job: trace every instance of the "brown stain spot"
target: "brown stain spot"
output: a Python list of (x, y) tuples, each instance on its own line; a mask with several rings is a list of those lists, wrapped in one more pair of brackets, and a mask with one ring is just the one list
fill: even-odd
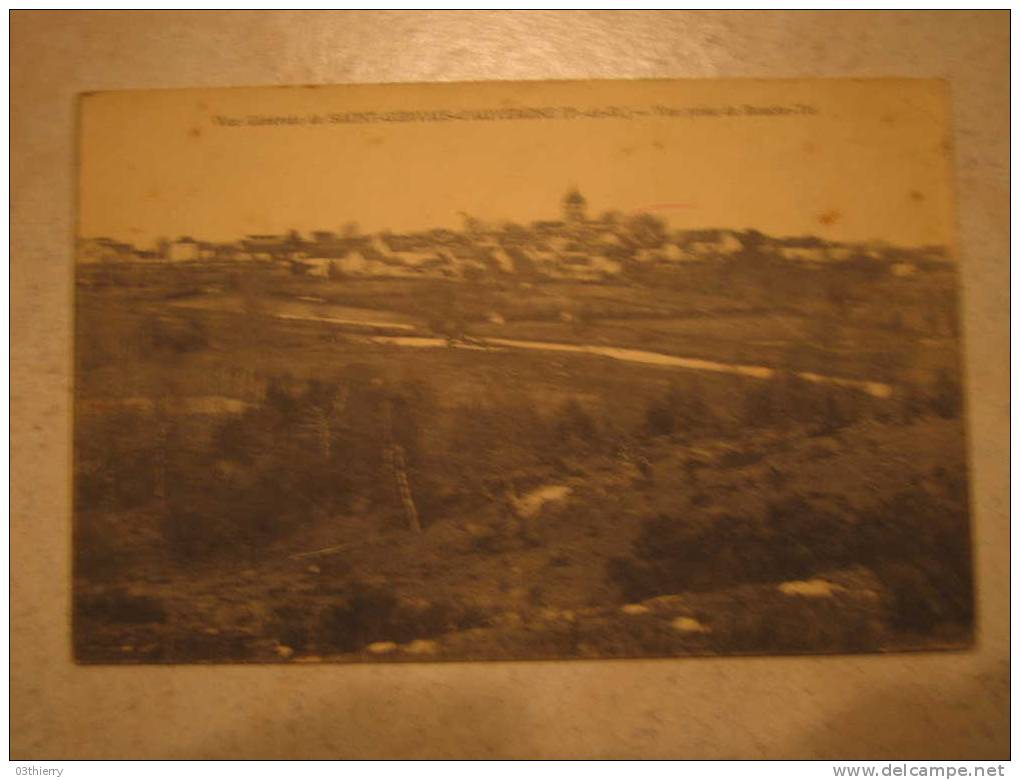
[(816, 152), (818, 148), (814, 142), (808, 141), (802, 144), (802, 149), (804, 153), (810, 154)]
[(839, 211), (832, 209), (830, 209), (819, 214), (817, 218), (818, 222), (823, 225), (828, 226), (835, 224), (840, 219), (841, 215)]
[(915, 189), (909, 192), (909, 198), (914, 202), (919, 203), (925, 201), (925, 195), (920, 191)]
[(150, 200), (157, 200), (161, 197), (158, 188), (152, 187), (147, 190), (145, 197)]
[(663, 151), (665, 148), (665, 144), (659, 140), (655, 140), (652, 144), (652, 149), (659, 151)]
[(208, 110), (208, 105), (203, 101), (199, 101), (197, 105), (198, 110), (204, 112)]
[(880, 121), (884, 124), (890, 125), (894, 124), (898, 121), (898, 117), (895, 114), (887, 113), (880, 116)]
[(381, 145), (384, 143), (384, 139), (380, 136), (370, 136), (366, 141), (368, 145), (375, 146)]
[(202, 135), (202, 130), (197, 126), (193, 126), (188, 132), (189, 136), (194, 139), (200, 139)]

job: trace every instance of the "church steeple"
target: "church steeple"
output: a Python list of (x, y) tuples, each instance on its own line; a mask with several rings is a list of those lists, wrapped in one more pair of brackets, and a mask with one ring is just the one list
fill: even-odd
[(575, 186), (567, 192), (562, 201), (564, 221), (572, 224), (586, 222), (586, 212), (587, 202)]

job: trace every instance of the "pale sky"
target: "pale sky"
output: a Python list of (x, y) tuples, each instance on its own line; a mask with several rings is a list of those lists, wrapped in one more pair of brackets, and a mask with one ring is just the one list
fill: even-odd
[[(249, 234), (338, 229), (353, 221), (364, 231), (459, 227), (461, 211), (494, 222), (559, 218), (561, 195), (574, 185), (588, 198), (590, 217), (607, 210), (656, 212), (676, 228), (755, 228), (772, 235), (816, 235), (833, 240), (885, 240), (899, 244), (953, 244), (954, 218), (951, 197), (945, 91), (938, 80), (879, 80), (546, 82), (338, 87), (253, 88), (99, 93), (81, 98), (80, 236), (106, 236), (148, 247), (159, 237), (187, 236), (225, 242)], [(330, 124), (329, 114), (362, 111), (423, 111), (565, 106), (588, 109), (618, 106), (644, 110), (734, 107), (740, 115), (607, 118), (388, 122)], [(324, 123), (295, 126), (223, 126), (215, 117), (298, 116), (323, 116)], [(774, 116), (748, 115), (743, 106), (809, 106), (818, 113)]]

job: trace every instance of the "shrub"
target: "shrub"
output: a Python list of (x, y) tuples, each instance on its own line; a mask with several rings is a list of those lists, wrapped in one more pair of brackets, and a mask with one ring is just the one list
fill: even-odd
[(800, 577), (819, 569), (843, 564), (852, 559), (854, 530), (851, 524), (817, 504), (796, 498), (772, 504), (762, 518), (720, 514), (703, 523), (687, 523), (672, 517), (662, 516), (646, 521), (634, 545), (634, 558), (613, 560), (610, 565), (610, 575), (627, 598), (634, 599), (687, 590), (706, 590), (750, 582), (775, 581)]
[(765, 453), (761, 451), (751, 450), (732, 450), (724, 453), (719, 459), (717, 463), (718, 468), (722, 469), (741, 468), (755, 464), (759, 462), (765, 457)]
[(295, 603), (288, 602), (273, 607), (267, 628), (270, 634), (282, 644), (298, 651), (303, 650), (314, 644), (318, 633), (318, 615), (313, 605), (307, 602)]
[(112, 523), (104, 523), (96, 513), (76, 513), (74, 520), (73, 549), (74, 559), (74, 576), (95, 581), (116, 579), (125, 569), (130, 559), (129, 551)]
[(941, 624), (969, 625), (974, 615), (969, 530), (965, 500), (948, 489), (943, 497), (911, 488), (854, 516), (844, 516), (821, 504), (796, 497), (772, 503), (760, 518), (720, 514), (706, 522), (687, 522), (663, 515), (645, 522), (629, 556), (610, 560), (607, 574), (627, 599), (637, 600), (668, 593), (725, 588), (744, 583), (771, 582), (803, 578), (828, 570), (860, 565), (873, 569), (888, 593), (891, 624), (902, 630), (927, 631)]
[(667, 436), (673, 434), (678, 426), (675, 414), (668, 404), (661, 400), (651, 403), (645, 413), (645, 429), (648, 434), (654, 436)]
[(962, 414), (964, 401), (962, 387), (958, 376), (953, 372), (942, 368), (930, 382), (901, 382), (897, 398), (898, 420), (903, 424), (908, 424), (928, 414), (933, 414), (944, 419), (956, 419)]
[(116, 588), (102, 592), (88, 595), (82, 594), (77, 595), (75, 601), (75, 613), (77, 618), (86, 618), (102, 622), (129, 624), (162, 623), (167, 619), (166, 610), (161, 600), (153, 596), (131, 593), (123, 588)]
[(432, 637), (453, 631), (485, 625), (487, 615), (477, 607), (460, 605), (448, 600), (441, 599), (432, 601), (401, 599), (394, 587), (388, 584), (357, 581), (351, 584), (343, 601), (325, 608), (321, 614), (318, 637), (321, 645), (345, 652), (354, 652), (375, 641), (393, 641), (403, 643), (416, 639)]
[(634, 557), (618, 558), (609, 561), (609, 573), (627, 599), (637, 600), (656, 595), (694, 589), (721, 587), (732, 583), (737, 576), (753, 577), (754, 573), (741, 568), (741, 551), (752, 548), (758, 535), (757, 525), (746, 518), (721, 514), (702, 526), (689, 525), (670, 516), (659, 516), (645, 522), (634, 545)]
[(808, 599), (788, 596), (773, 588), (759, 588), (737, 591), (734, 596), (737, 601), (733, 609), (720, 610), (719, 620), (713, 621), (713, 630), (708, 639), (710, 647), (719, 652), (736, 653), (842, 652), (876, 650), (880, 644), (885, 616), (880, 604), (870, 598), (844, 594), (828, 599)]
[(963, 405), (963, 395), (959, 377), (943, 368), (937, 375), (931, 389), (929, 404), (932, 411), (937, 415), (946, 419), (955, 419), (960, 416)]
[(434, 488), (422, 476), (425, 461), (421, 425), (435, 402), (427, 384), (409, 381), (390, 385), (370, 377), (352, 377), (344, 382), (317, 380), (301, 382), (276, 377), (269, 382), (263, 404), (224, 422), (212, 433), (210, 445), (180, 443), (166, 447), (166, 519), (163, 532), (170, 548), (183, 558), (200, 558), (240, 550), (254, 555), (264, 546), (320, 516), (337, 513), (357, 497), (392, 505), (396, 500), (391, 479), (380, 479), (386, 468), (383, 451), (389, 436), (403, 447), (416, 498), (421, 487), (428, 507)]
[(556, 420), (556, 430), (562, 440), (570, 442), (580, 442), (584, 444), (592, 444), (599, 438), (598, 426), (593, 416), (575, 399), (571, 398), (559, 410)]
[(748, 383), (744, 395), (742, 419), (745, 425), (757, 427), (789, 426), (792, 422), (811, 427), (818, 433), (831, 433), (855, 422), (870, 408), (871, 402), (867, 395), (858, 390), (811, 382), (792, 372), (785, 372), (772, 381)]
[(914, 422), (926, 412), (927, 400), (921, 388), (915, 384), (908, 381), (902, 383), (896, 397), (896, 417), (899, 423), (906, 425)]
[(687, 384), (673, 383), (662, 397), (651, 402), (645, 412), (645, 430), (649, 435), (662, 436), (686, 432), (704, 432), (713, 428), (716, 423), (716, 418), (706, 400), (702, 385), (696, 380), (691, 380)]
[(107, 511), (137, 507), (152, 500), (155, 474), (154, 465), (157, 450), (152, 417), (122, 410), (107, 413), (79, 417), (75, 438), (75, 512), (94, 510)]
[(928, 630), (945, 623), (969, 625), (973, 618), (973, 586), (970, 533), (965, 496), (936, 497), (919, 489), (909, 489), (870, 509), (862, 519), (861, 559), (872, 565), (890, 595), (893, 624), (905, 630)]
[(350, 652), (376, 641), (391, 640), (388, 629), (398, 602), (395, 592), (389, 586), (360, 583), (355, 583), (346, 599), (325, 609), (321, 617), (321, 640), (324, 645)]
[(199, 463), (184, 477), (179, 470), (168, 482), (166, 509), (162, 525), (164, 538), (172, 552), (180, 558), (192, 560), (222, 556), (229, 557), (256, 556), (260, 549), (311, 518), (307, 502), (300, 500), (284, 479), (274, 480), (285, 475), (244, 471), (228, 476), (200, 472), (204, 464)]
[(157, 351), (164, 351), (180, 354), (202, 350), (208, 348), (209, 340), (207, 332), (203, 325), (196, 319), (172, 319), (153, 317), (146, 320), (144, 324), (144, 331), (152, 348)]

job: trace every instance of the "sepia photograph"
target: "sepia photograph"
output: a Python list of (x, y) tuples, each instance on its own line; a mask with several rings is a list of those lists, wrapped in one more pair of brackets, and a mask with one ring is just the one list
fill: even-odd
[(976, 630), (948, 99), (944, 82), (923, 79), (524, 82), (112, 91), (81, 94), (78, 99), (76, 260), (74, 269), (73, 654), (83, 664), (410, 662), (895, 652), (968, 648)]

